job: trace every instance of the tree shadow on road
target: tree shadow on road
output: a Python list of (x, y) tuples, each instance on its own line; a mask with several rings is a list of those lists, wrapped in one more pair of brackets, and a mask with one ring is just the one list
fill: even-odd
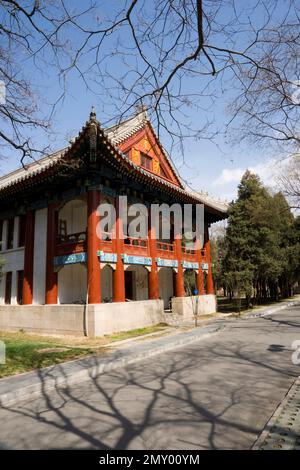
[(253, 419), (258, 409), (269, 405), (269, 392), (278, 385), (278, 376), (283, 381), (283, 388), (296, 373), (292, 366), (287, 368), (268, 350), (257, 352), (247, 345), (231, 342), (225, 346), (217, 342), (212, 343), (205, 340), (197, 345), (193, 345), (170, 352), (104, 375), (90, 376), (90, 380), (65, 387), (56, 387), (55, 391), (48, 391), (41, 373), (42, 395), (38, 400), (3, 408), (6, 417), (31, 431), (20, 434), (20, 440), (13, 445), (18, 448), (38, 448), (47, 446), (41, 436), (48, 436), (48, 447), (112, 449), (140, 448), (145, 449), (206, 449), (250, 447), (268, 418)]

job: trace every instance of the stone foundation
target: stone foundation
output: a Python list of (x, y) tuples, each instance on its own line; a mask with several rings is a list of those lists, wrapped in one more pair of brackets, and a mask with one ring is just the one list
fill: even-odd
[(23, 330), (27, 332), (42, 334), (68, 335), (77, 336), (84, 336), (86, 329), (88, 336), (92, 337), (154, 325), (164, 321), (163, 300), (145, 300), (141, 301), (114, 303), (92, 304), (87, 306), (83, 305), (22, 305), (18, 306), (10, 305), (0, 305), (0, 330), (13, 331)]
[(204, 315), (208, 314), (215, 313), (217, 309), (216, 300), (216, 295), (203, 295), (201, 296), (177, 297), (172, 298), (172, 312), (178, 315), (182, 315), (183, 319), (189, 319), (193, 318), (195, 314), (200, 315)]

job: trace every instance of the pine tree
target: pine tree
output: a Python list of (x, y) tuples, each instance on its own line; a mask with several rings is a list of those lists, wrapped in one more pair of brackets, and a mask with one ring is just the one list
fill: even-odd
[(277, 300), (280, 292), (282, 296), (291, 295), (291, 287), (299, 275), (300, 252), (299, 221), (295, 220), (282, 193), (272, 195), (262, 184), (259, 177), (246, 170), (238, 189), (238, 196), (237, 201), (231, 204), (229, 212), (228, 227), (225, 239), (226, 253), (223, 264), (223, 270), (227, 289), (238, 297), (245, 294), (247, 306), (252, 296), (255, 302), (259, 303), (268, 299)]

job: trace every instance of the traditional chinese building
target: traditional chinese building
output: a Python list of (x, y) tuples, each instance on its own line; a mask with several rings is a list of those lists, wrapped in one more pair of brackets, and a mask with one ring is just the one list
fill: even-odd
[[(89, 120), (68, 147), (0, 178), (0, 216), (1, 258), (4, 262), (0, 284), (0, 328), (81, 334), (85, 331), (93, 335), (128, 329), (162, 321), (164, 309), (169, 308), (173, 299), (173, 309), (179, 313), (185, 312), (185, 298), (191, 294), (184, 282), (187, 272), (194, 281), (193, 292), (199, 297), (200, 304), (214, 310), (214, 290), (210, 256), (209, 225), (226, 217), (227, 205), (202, 194), (186, 189), (177, 171), (158, 139), (144, 110), (140, 110), (135, 116), (111, 128), (102, 129), (93, 109)], [(154, 226), (149, 219), (148, 238), (122, 238), (121, 233), (123, 226), (118, 206), (118, 195), (126, 195), (129, 203), (140, 202), (147, 205), (153, 203), (204, 204), (205, 222), (204, 242), (199, 250), (172, 234), (168, 240), (159, 238), (154, 232)], [(115, 239), (108, 234), (102, 239), (97, 238), (96, 228), (99, 218), (97, 207), (102, 201), (114, 204), (116, 210)]]

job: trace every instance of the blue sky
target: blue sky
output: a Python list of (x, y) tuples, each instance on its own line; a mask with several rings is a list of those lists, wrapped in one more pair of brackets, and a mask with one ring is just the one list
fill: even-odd
[[(172, 157), (182, 176), (194, 189), (206, 191), (217, 197), (230, 200), (235, 197), (237, 185), (244, 171), (248, 168), (260, 175), (265, 183), (272, 186), (276, 183), (276, 175), (278, 171), (276, 156), (261, 149), (245, 145), (241, 146), (228, 143), (222, 134), (229, 116), (227, 107), (233, 96), (230, 87), (223, 93), (219, 89), (213, 106), (207, 106), (208, 102), (203, 98), (203, 106), (206, 110), (197, 111), (194, 109), (190, 109), (188, 118), (193, 122), (209, 120), (214, 121), (215, 126), (219, 131), (218, 135), (214, 137), (213, 142), (206, 140), (195, 141), (186, 139), (185, 144), (184, 163), (180, 154), (175, 151)], [(87, 89), (78, 74), (74, 71), (67, 78), (67, 93), (64, 99), (56, 109), (53, 125), (53, 134), (49, 142), (54, 150), (65, 146), (69, 138), (77, 134), (87, 119), (92, 105), (96, 107), (98, 119), (102, 122), (106, 120), (105, 111), (109, 114), (110, 108), (105, 90), (98, 90), (98, 96)], [(54, 102), (60, 93), (60, 88), (57, 75), (50, 69), (36, 70), (32, 73), (32, 63), (23, 60), (20, 56), (24, 72), (32, 78), (38, 91), (37, 104), (46, 112), (47, 108), (45, 101), (49, 104)], [(10, 160), (0, 161), (0, 171), (3, 175), (19, 166), (19, 158), (12, 154)], [(108, 4), (110, 11), (115, 1), (98, 1), (98, 13), (100, 19), (108, 13)], [(123, 64), (115, 57), (111, 62), (111, 73), (118, 73)], [(191, 93), (195, 93), (198, 84), (191, 80), (186, 83), (186, 89)], [(162, 144), (168, 148), (168, 137), (162, 133)], [(36, 139), (40, 144), (44, 137), (37, 132)], [(73, 5), (80, 5), (80, 1), (76, 0)], [(264, 18), (256, 18), (258, 22)], [(284, 0), (281, 7), (284, 8)]]

